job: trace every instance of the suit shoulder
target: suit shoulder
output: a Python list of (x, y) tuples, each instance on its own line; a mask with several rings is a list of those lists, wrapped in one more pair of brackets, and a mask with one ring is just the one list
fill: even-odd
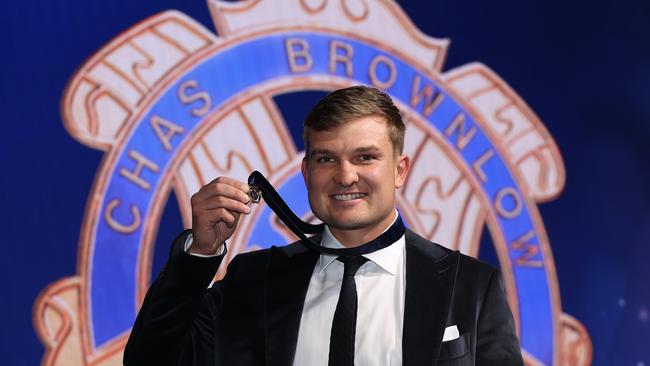
[(406, 240), (413, 245), (430, 255), (434, 259), (439, 260), (455, 253), (458, 252), (459, 258), (459, 265), (463, 270), (473, 274), (490, 275), (499, 269), (488, 263), (478, 259), (461, 253), (434, 242), (427, 240), (411, 230), (407, 230), (406, 235)]
[(473, 257), (460, 253), (460, 260), (462, 265), (475, 268), (478, 270), (486, 272), (491, 272), (498, 271), (498, 268), (491, 264), (477, 258)]

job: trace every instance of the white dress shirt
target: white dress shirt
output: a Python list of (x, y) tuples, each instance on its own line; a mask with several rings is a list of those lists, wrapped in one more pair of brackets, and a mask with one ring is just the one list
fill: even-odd
[[(405, 286), (405, 240), (403, 236), (393, 244), (380, 250), (364, 255), (369, 261), (362, 265), (355, 275), (358, 303), (354, 358), (356, 366), (378, 366), (389, 365), (393, 366), (402, 364), (402, 340)], [(338, 300), (342, 281), (344, 266), (335, 256), (321, 255), (313, 271), (306, 296), (300, 324), (294, 366), (328, 366), (328, 361), (331, 325)], [(321, 245), (334, 248), (343, 248), (342, 244), (337, 241), (326, 226), (323, 235)]]

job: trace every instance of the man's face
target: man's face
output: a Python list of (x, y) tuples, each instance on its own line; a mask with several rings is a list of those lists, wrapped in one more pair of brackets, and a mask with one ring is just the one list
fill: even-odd
[(358, 233), (360, 238), (372, 239), (381, 234), (394, 219), (395, 197), (395, 189), (402, 186), (410, 165), (407, 155), (397, 156), (389, 138), (387, 126), (381, 117), (369, 116), (353, 120), (331, 130), (321, 131), (309, 131), (308, 137), (311, 153), (303, 159), (302, 170), (308, 192), (310, 206), (315, 216), (329, 225), (333, 233), (344, 231), (346, 235), (352, 232)]

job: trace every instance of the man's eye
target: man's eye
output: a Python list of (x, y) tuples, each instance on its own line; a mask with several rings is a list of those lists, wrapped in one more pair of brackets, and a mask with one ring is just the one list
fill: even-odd
[(374, 156), (370, 155), (361, 155), (358, 159), (361, 161), (369, 161), (374, 160)]
[(321, 156), (316, 159), (317, 162), (322, 164), (331, 162), (334, 160), (331, 157), (327, 156)]

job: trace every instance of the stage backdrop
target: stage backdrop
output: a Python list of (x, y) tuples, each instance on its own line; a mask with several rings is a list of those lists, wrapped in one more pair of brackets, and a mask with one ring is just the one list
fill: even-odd
[[(373, 85), (388, 92), (399, 106), (407, 124), (405, 151), (414, 161), (410, 177), (398, 194), (398, 207), (408, 226), (427, 238), (501, 267), (527, 365), (650, 365), (650, 295), (648, 261), (650, 257), (650, 175), (648, 168), (650, 129), (650, 7), (644, 3), (624, 2), (397, 2), (386, 0), (170, 1), (4, 2), (0, 23), (4, 42), (1, 101), (6, 135), (0, 156), (2, 160), (3, 293), (2, 364), (16, 365), (119, 365), (132, 322), (149, 284), (165, 262), (171, 239), (191, 224), (189, 196), (217, 176), (226, 175), (244, 180), (255, 169), (265, 174), (300, 217), (312, 219), (300, 173), (302, 120), (312, 104), (330, 90), (357, 84)], [(230, 244), (228, 260), (235, 254), (295, 240), (264, 203), (242, 221)]]

